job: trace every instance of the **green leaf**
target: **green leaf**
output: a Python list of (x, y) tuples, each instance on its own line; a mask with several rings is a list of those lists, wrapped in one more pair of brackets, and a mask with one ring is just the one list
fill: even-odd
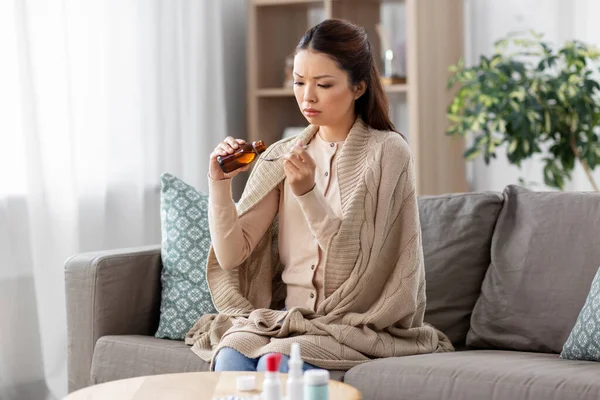
[(450, 121), (454, 123), (459, 123), (462, 121), (462, 117), (460, 115), (452, 114), (454, 113), (450, 113), (446, 115)]
[(500, 39), (495, 42), (494, 45), (496, 52), (500, 53), (503, 50), (507, 48), (508, 44), (508, 40), (506, 39)]
[(579, 115), (577, 114), (572, 114), (570, 124), (570, 128), (573, 133), (577, 131), (579, 126)]
[(460, 125), (451, 125), (447, 128), (446, 133), (446, 135), (450, 136), (457, 135), (461, 135), (462, 133)]
[(526, 114), (527, 116), (528, 121), (532, 124), (539, 119), (540, 119), (539, 115), (533, 110), (528, 110)]
[(526, 94), (524, 88), (521, 87), (516, 90), (510, 93), (509, 97), (517, 100), (522, 102), (523, 101), (524, 101)]
[(560, 173), (556, 173), (555, 176), (556, 187), (561, 190), (564, 190), (564, 178)]
[(599, 159), (594, 151), (590, 151), (586, 159), (589, 167), (592, 170), (594, 170), (598, 164)]
[(508, 153), (514, 153), (517, 148), (518, 144), (518, 140), (517, 139), (513, 139), (510, 144), (508, 148)]
[(556, 181), (554, 177), (554, 175), (551, 170), (551, 165), (547, 163), (544, 167), (543, 171), (544, 181), (545, 184), (551, 187), (557, 187)]
[(499, 120), (498, 129), (499, 132), (502, 133), (506, 133), (506, 121), (504, 120)]
[(558, 99), (563, 103), (567, 102), (566, 101), (566, 97), (564, 91), (559, 89), (559, 91), (557, 93)]
[(543, 39), (544, 34), (540, 32), (536, 32), (532, 30), (529, 30), (530, 35), (534, 37), (537, 41), (541, 41), (542, 37)]
[(560, 157), (561, 162), (565, 170), (573, 170), (573, 169), (575, 165), (575, 158), (574, 154), (571, 150), (570, 147), (567, 151), (563, 151)]
[(564, 189), (564, 179), (563, 175), (558, 167), (553, 160), (548, 159), (544, 168), (544, 181), (546, 185), (562, 190)]
[(475, 159), (479, 154), (480, 153), (480, 149), (477, 147), (471, 147), (471, 148), (466, 151), (465, 150), (464, 157), (467, 161), (471, 161)]
[(493, 154), (495, 151), (497, 143), (495, 140), (490, 140), (489, 142), (488, 140), (487, 154)]
[(481, 68), (485, 70), (489, 69), (489, 63), (487, 59), (484, 55), (481, 55), (480, 58), (480, 64)]
[(491, 61), (490, 64), (490, 68), (493, 69), (494, 69), (500, 64), (501, 60), (501, 56), (499, 55), (495, 55)]

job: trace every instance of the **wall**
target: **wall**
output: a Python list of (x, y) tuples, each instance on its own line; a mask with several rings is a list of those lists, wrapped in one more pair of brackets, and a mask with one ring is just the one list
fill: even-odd
[[(470, 64), (477, 60), (480, 54), (492, 54), (494, 40), (512, 31), (534, 30), (545, 34), (545, 39), (557, 45), (562, 45), (566, 40), (577, 39), (600, 46), (600, 26), (597, 22), (597, 17), (600, 13), (600, 1), (596, 0), (465, 0), (465, 55), (467, 63)], [(502, 190), (506, 185), (518, 183), (519, 176), (528, 181), (538, 182), (534, 189), (546, 190), (542, 177), (542, 165), (539, 158), (525, 163), (521, 171), (507, 163), (505, 154), (500, 150), (496, 159), (487, 167), (481, 158), (469, 164), (469, 179), (473, 190)], [(565, 188), (569, 190), (591, 190), (591, 186), (580, 167), (574, 174), (573, 181)], [(600, 183), (600, 170), (595, 173), (596, 181)]]

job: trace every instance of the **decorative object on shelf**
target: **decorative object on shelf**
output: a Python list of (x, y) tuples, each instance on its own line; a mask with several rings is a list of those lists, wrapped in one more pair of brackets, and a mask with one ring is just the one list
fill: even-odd
[(382, 24), (377, 24), (376, 29), (380, 39), (383, 51), (384, 70), (382, 71), (381, 80), (384, 85), (402, 84), (406, 83), (406, 79), (405, 75), (400, 69), (399, 64), (396, 60), (399, 56), (392, 47), (389, 33), (383, 28)]
[(283, 86), (287, 88), (293, 88), (294, 83), (293, 72), (293, 67), (294, 57), (290, 55), (290, 56), (286, 57), (285, 61), (284, 76), (284, 84)]
[(458, 91), (448, 109), (449, 126), (447, 135), (473, 136), (473, 145), (463, 153), (466, 159), (471, 160), (481, 153), (486, 164), (496, 157), (497, 147), (506, 143), (508, 161), (520, 168), (523, 161), (537, 154), (543, 155), (544, 167), (543, 173), (545, 185), (562, 190), (566, 181), (570, 180), (576, 161), (581, 164), (593, 189), (598, 192), (598, 186), (591, 173), (600, 162), (600, 84), (593, 76), (599, 72), (600, 51), (580, 41), (570, 41), (556, 51), (544, 40), (542, 35), (531, 32), (529, 35), (513, 33), (495, 42), (495, 52), (491, 57), (481, 56), (478, 64), (467, 68), (462, 59), (450, 68), (449, 89), (458, 84)]

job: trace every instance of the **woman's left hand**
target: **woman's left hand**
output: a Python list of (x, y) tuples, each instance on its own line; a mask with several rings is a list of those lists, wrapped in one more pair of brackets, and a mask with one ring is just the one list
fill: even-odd
[(284, 170), (288, 181), (292, 189), (292, 192), (297, 196), (301, 196), (311, 191), (315, 185), (315, 173), (316, 167), (313, 158), (298, 144), (292, 148), (290, 153), (284, 156)]

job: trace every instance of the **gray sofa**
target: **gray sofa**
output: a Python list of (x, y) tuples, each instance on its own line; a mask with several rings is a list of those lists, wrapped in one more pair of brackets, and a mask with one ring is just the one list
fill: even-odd
[[(502, 193), (473, 193), (420, 197), (419, 202), (427, 280), (428, 304), (425, 320), (446, 333), (455, 345), (457, 352), (411, 356), (376, 360), (333, 375), (358, 388), (366, 399), (388, 400), (410, 399), (600, 399), (600, 363), (560, 359), (559, 354), (585, 301), (592, 279), (600, 264), (600, 194), (535, 192), (509, 185)], [(159, 246), (76, 255), (67, 261), (65, 274), (68, 318), (69, 391), (93, 384), (142, 375), (207, 370), (208, 366), (182, 342), (154, 338), (159, 316), (161, 259)]]

